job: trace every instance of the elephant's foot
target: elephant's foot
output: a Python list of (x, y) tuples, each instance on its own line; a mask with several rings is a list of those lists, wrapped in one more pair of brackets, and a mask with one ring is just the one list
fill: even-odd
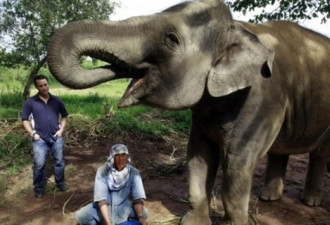
[(315, 192), (308, 192), (308, 191), (304, 193), (303, 200), (304, 203), (309, 206), (319, 206), (321, 203), (322, 197), (321, 193)]
[(240, 211), (235, 211), (229, 214), (225, 214), (225, 215), (219, 223), (216, 224), (225, 225), (246, 225), (250, 224), (249, 222), (249, 218), (247, 213), (239, 212)]
[(190, 211), (185, 214), (185, 216), (181, 219), (180, 224), (181, 225), (211, 225), (212, 223), (208, 214), (206, 217), (205, 215), (201, 215), (200, 213), (192, 212), (194, 211)]
[(276, 185), (278, 186), (272, 185), (268, 185), (264, 187), (260, 195), (260, 198), (263, 200), (268, 201), (272, 201), (280, 199), (282, 196), (283, 186), (281, 185)]

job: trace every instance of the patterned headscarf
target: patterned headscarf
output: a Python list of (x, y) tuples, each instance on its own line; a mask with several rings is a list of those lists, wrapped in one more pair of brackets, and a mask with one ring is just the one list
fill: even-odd
[(128, 156), (128, 163), (132, 162), (129, 156), (128, 150), (126, 146), (122, 144), (116, 144), (112, 146), (110, 155), (107, 161), (107, 165), (109, 168), (109, 173), (108, 177), (109, 179), (108, 183), (110, 191), (111, 190), (120, 190), (126, 183), (129, 178), (130, 171), (130, 167), (126, 165), (126, 166), (123, 170), (119, 171), (116, 168), (114, 162), (114, 156), (118, 154), (127, 154)]

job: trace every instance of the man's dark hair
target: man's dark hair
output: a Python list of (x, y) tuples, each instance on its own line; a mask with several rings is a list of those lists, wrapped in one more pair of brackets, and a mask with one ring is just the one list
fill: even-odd
[(34, 78), (34, 85), (37, 86), (36, 81), (39, 80), (46, 79), (48, 84), (48, 77), (44, 75), (40, 74), (38, 75)]

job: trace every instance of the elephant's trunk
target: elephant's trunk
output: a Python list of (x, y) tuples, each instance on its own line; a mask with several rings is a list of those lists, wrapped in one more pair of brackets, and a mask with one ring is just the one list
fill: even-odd
[[(91, 87), (103, 82), (124, 77), (139, 77), (142, 72), (132, 65), (137, 65), (141, 59), (141, 50), (135, 46), (141, 46), (140, 40), (136, 38), (136, 34), (132, 35), (136, 27), (129, 27), (130, 21), (113, 22), (109, 21), (100, 21), (82, 20), (84, 21), (75, 22), (68, 24), (55, 33), (48, 46), (48, 53), (47, 58), (49, 67), (51, 72), (59, 82), (71, 88), (79, 89)], [(89, 56), (111, 63), (111, 65), (88, 70), (81, 67), (80, 62), (80, 57), (84, 55)]]

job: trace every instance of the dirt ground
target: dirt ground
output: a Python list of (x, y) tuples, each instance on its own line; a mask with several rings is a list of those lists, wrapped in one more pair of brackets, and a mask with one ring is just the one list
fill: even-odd
[[(175, 136), (166, 141), (157, 140), (149, 137), (138, 135), (132, 135), (125, 137), (106, 137), (101, 141), (92, 143), (91, 147), (81, 146), (75, 146), (65, 149), (66, 166), (66, 173), (68, 188), (64, 193), (55, 189), (53, 176), (49, 167), (49, 180), (46, 194), (41, 200), (34, 199), (32, 188), (32, 168), (27, 167), (17, 176), (8, 178), (6, 186), (6, 198), (1, 200), (0, 213), (0, 225), (75, 225), (74, 212), (81, 207), (92, 200), (94, 177), (97, 167), (104, 163), (109, 153), (109, 148), (112, 144), (120, 142), (127, 144), (131, 154), (132, 162), (140, 171), (143, 178), (147, 196), (146, 205), (149, 211), (149, 224), (177, 224), (180, 218), (188, 208), (187, 199), (187, 172), (182, 159), (185, 155), (186, 138)], [(266, 202), (258, 200), (257, 196), (261, 189), (264, 177), (265, 159), (260, 161), (255, 171), (250, 204), (250, 216), (251, 224), (270, 225), (323, 225), (330, 224), (330, 173), (325, 174), (324, 191), (325, 191), (323, 201), (320, 207), (308, 207), (301, 203), (300, 198), (304, 185), (306, 170), (308, 163), (308, 155), (297, 155), (290, 158), (287, 174), (287, 181), (283, 196), (280, 200), (272, 202)], [(219, 169), (214, 196), (211, 203), (213, 224), (217, 224), (219, 216), (223, 214), (223, 208), (220, 200), (221, 172)]]

